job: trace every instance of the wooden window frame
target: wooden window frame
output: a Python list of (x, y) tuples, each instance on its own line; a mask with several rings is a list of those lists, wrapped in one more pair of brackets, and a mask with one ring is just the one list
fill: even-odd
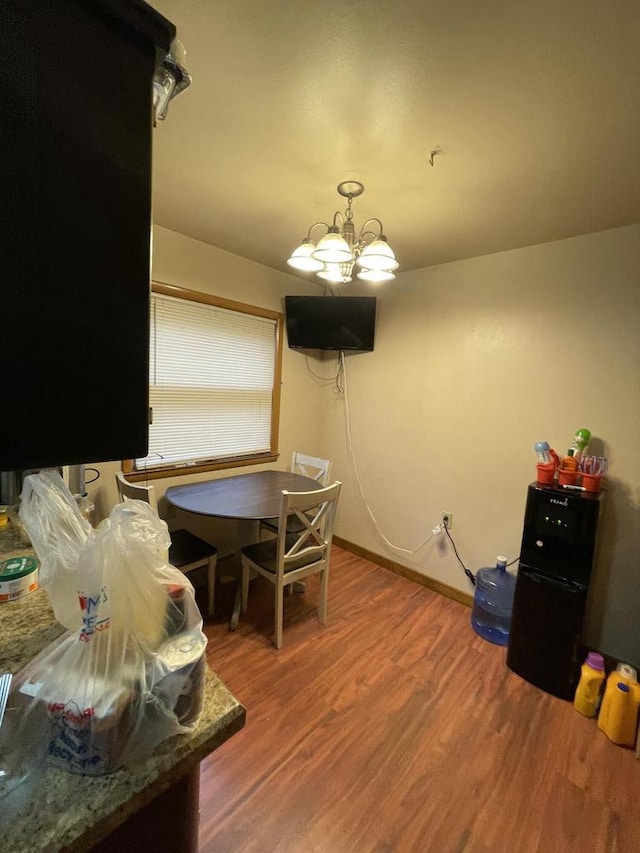
[(158, 467), (148, 466), (143, 470), (135, 469), (135, 459), (122, 460), (122, 470), (132, 482), (174, 477), (258, 464), (276, 462), (279, 456), (278, 447), (281, 387), (283, 335), (284, 315), (279, 312), (231, 300), (210, 294), (160, 282), (153, 280), (151, 289), (153, 293), (200, 303), (248, 315), (257, 316), (275, 321), (275, 347), (274, 380), (272, 392), (272, 410), (271, 421), (270, 452), (222, 458), (196, 464), (180, 463), (170, 467)]

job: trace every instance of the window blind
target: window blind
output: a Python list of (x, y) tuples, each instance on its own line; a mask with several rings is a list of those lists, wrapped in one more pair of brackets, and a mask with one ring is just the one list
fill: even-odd
[(152, 420), (149, 429), (149, 454), (135, 461), (137, 469), (199, 463), (223, 458), (269, 452), (271, 440), (272, 401), (276, 353), (276, 320), (155, 293), (151, 303), (150, 351), (150, 401)]

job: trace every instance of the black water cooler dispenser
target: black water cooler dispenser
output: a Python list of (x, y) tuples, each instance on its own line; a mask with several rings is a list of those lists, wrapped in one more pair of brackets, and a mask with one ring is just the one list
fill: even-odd
[(572, 699), (579, 679), (583, 653), (580, 641), (588, 589), (594, 558), (597, 529), (601, 503), (601, 494), (533, 484), (528, 487), (522, 542), (507, 656), (507, 666), (524, 679), (551, 694), (564, 699)]

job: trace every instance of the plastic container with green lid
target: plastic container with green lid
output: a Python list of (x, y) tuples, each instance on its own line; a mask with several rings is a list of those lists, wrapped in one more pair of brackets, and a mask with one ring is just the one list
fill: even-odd
[(15, 556), (0, 562), (0, 602), (12, 601), (20, 598), (36, 589), (38, 585), (38, 561), (35, 557), (27, 556)]

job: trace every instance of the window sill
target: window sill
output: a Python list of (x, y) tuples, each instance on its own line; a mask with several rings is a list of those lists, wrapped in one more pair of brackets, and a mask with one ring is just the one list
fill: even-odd
[(159, 467), (155, 468), (149, 467), (143, 470), (135, 470), (133, 460), (124, 460), (121, 468), (129, 481), (136, 482), (158, 479), (167, 479), (172, 477), (203, 473), (247, 466), (277, 462), (279, 453), (268, 453), (250, 457), (245, 456), (199, 464), (180, 464), (170, 467)]

